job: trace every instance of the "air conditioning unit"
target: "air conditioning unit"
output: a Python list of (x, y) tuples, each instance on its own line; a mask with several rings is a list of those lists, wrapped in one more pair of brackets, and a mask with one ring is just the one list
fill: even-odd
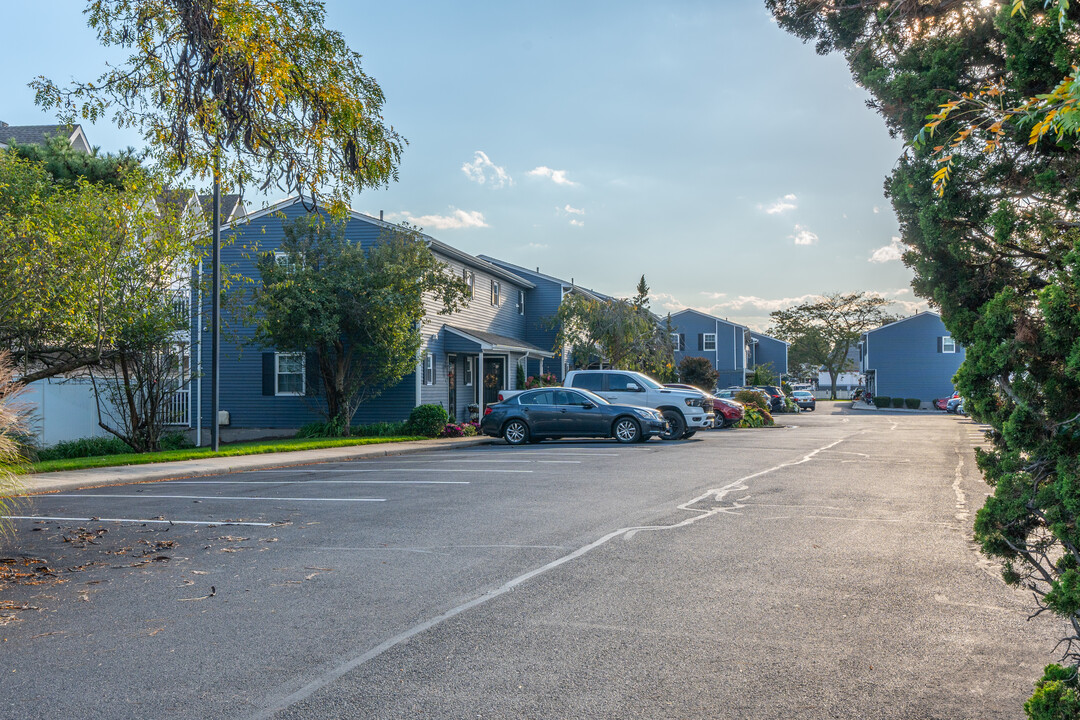
[(230, 412), (226, 410), (219, 410), (218, 415), (218, 426), (230, 426)]

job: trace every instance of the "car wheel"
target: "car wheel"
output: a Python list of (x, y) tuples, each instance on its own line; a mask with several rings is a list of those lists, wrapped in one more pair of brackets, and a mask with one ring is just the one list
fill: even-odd
[(668, 425), (668, 429), (660, 435), (661, 439), (667, 441), (672, 441), (680, 439), (685, 431), (685, 422), (682, 416), (678, 411), (672, 410), (665, 410), (662, 414)]
[(512, 420), (504, 427), (503, 436), (506, 442), (511, 445), (521, 445), (529, 441), (529, 431), (527, 425), (523, 422), (519, 420)]
[(613, 436), (619, 443), (633, 443), (638, 441), (641, 437), (641, 431), (637, 422), (630, 418), (624, 417), (617, 420), (614, 425), (612, 431)]
[(690, 430), (692, 431), (688, 431), (683, 434), (682, 439), (688, 439), (696, 434), (697, 430)]

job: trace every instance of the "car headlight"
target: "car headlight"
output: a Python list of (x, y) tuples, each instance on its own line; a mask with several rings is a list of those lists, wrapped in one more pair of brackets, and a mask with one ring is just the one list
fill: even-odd
[(643, 408), (633, 408), (634, 413), (643, 418), (648, 419), (655, 419), (660, 415), (655, 411)]
[(704, 399), (700, 398), (685, 398), (685, 405), (692, 407), (702, 407), (704, 403)]

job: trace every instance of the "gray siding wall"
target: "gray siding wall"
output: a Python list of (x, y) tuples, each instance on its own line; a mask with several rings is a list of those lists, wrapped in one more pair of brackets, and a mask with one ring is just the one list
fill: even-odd
[[(671, 320), (673, 332), (682, 334), (685, 345), (684, 350), (678, 350), (674, 353), (676, 366), (685, 357), (706, 357), (720, 374), (717, 386), (722, 388), (732, 385), (741, 385), (744, 381), (745, 357), (744, 329), (729, 322), (692, 311), (684, 311), (672, 315)], [(707, 351), (700, 349), (699, 336), (707, 333), (717, 333), (716, 351)]]
[(953, 391), (952, 379), (965, 357), (964, 349), (958, 346), (955, 353), (938, 353), (938, 338), (951, 335), (938, 315), (926, 313), (867, 333), (867, 343), (864, 367), (875, 371), (875, 393), (882, 396), (916, 398), (926, 402), (950, 395)]
[[(253, 329), (240, 318), (229, 314), (223, 308), (220, 383), (220, 408), (230, 412), (232, 428), (295, 428), (321, 419), (316, 406), (319, 398), (263, 395), (262, 378), (262, 355), (274, 348), (261, 348), (253, 343)], [(520, 338), (524, 335), (526, 317), (518, 315), (516, 307), (518, 285), (502, 279), (502, 303), (497, 308), (490, 304), (490, 275), (475, 267), (476, 295), (466, 310), (450, 315), (438, 315), (435, 301), (426, 302), (429, 312), (421, 327), (427, 339), (424, 350), (433, 352), (436, 360), (436, 385), (421, 387), (421, 401), (446, 404), (448, 399), (445, 353), (441, 351), (442, 327), (444, 323)], [(273, 252), (283, 240), (282, 219), (274, 215), (265, 215), (233, 231), (223, 232), (222, 263), (258, 283), (255, 249), (260, 253)], [(416, 402), (416, 375), (410, 374), (379, 397), (359, 408), (353, 423), (405, 420)], [(205, 430), (210, 427), (210, 300), (203, 294), (202, 369), (202, 423)], [(345, 236), (352, 241), (367, 246), (377, 241), (383, 231), (378, 224), (355, 218), (346, 223)], [(307, 213), (298, 203), (281, 210), (286, 219), (290, 220)], [(462, 263), (440, 256), (461, 277)], [(211, 273), (210, 262), (204, 262), (204, 275)], [(463, 407), (462, 392), (459, 388), (459, 402)]]

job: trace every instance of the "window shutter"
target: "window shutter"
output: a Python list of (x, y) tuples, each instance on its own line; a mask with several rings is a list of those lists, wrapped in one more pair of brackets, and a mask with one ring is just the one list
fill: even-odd
[(704, 348), (704, 334), (700, 333), (697, 336), (697, 342), (698, 344), (697, 349), (701, 352)]
[(685, 350), (685, 333), (679, 333), (679, 337), (678, 350), (683, 351)]
[(273, 396), (275, 393), (275, 352), (264, 352), (262, 355), (262, 395), (267, 396)]
[(943, 338), (944, 337), (940, 336), (937, 339), (937, 353), (943, 353)]
[(319, 363), (319, 353), (316, 351), (307, 351), (305, 358), (305, 395), (310, 396), (319, 395), (321, 375)]

